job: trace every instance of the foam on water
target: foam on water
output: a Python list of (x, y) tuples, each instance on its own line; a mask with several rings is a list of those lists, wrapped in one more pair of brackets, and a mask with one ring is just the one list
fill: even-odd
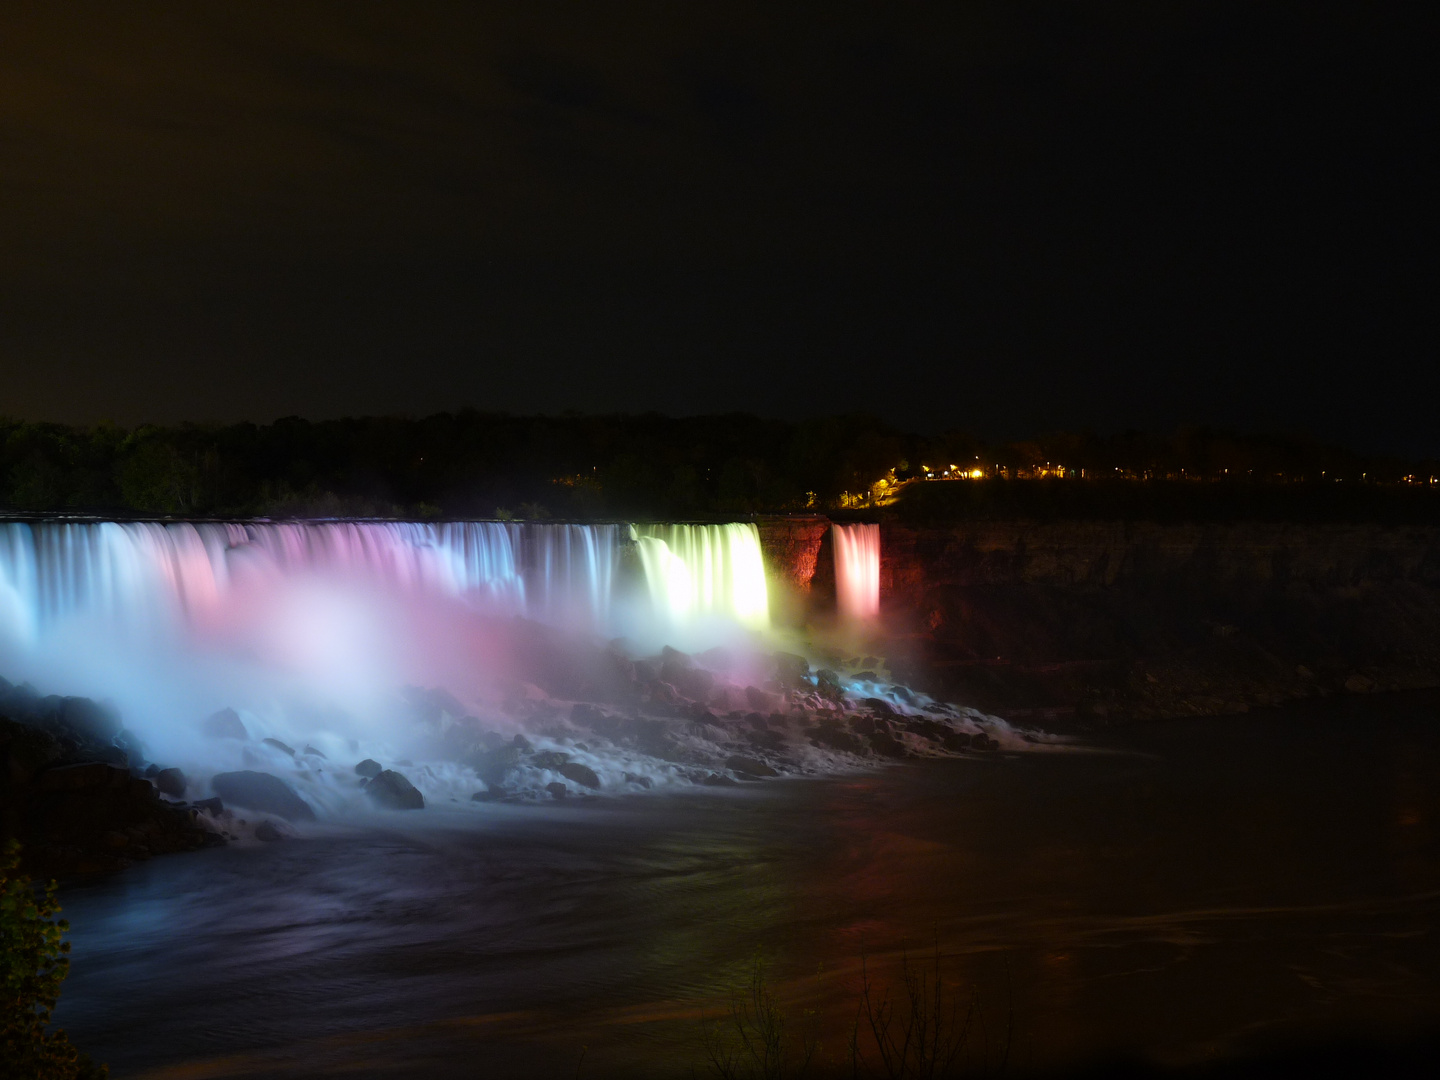
[[(801, 775), (870, 766), (883, 757), (1035, 745), (993, 718), (933, 701), (875, 674), (815, 673), (776, 652), (760, 538), (754, 524), (628, 526), (493, 522), (139, 523), (0, 523), (0, 673), (47, 689), (112, 701), (150, 760), (181, 765), (201, 788), (215, 772), (252, 768), (282, 775), (323, 814), (340, 815), (366, 804), (352, 764), (367, 756), (405, 773), (432, 800), (547, 797), (547, 785), (565, 783), (574, 794), (636, 792), (679, 785), (731, 783), (755, 775)], [(878, 527), (843, 526), (835, 534), (843, 603), (855, 617), (874, 616), (878, 594)], [(202, 719), (227, 706), (236, 710), (249, 738), (225, 739), (206, 734)]]

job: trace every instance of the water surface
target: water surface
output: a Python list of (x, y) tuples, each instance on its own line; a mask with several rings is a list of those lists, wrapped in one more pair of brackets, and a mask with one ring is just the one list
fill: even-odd
[(956, 999), (979, 1003), (971, 1053), (997, 1063), (1010, 1028), (1010, 1071), (1069, 1069), (1121, 1054), (1170, 1067), (1343, 1037), (1402, 1040), (1440, 1027), (1440, 784), (1440, 705), (1427, 696), (1318, 703), (1275, 713), (1134, 727), (1101, 740), (1110, 751), (924, 762), (836, 780), (771, 782), (748, 789), (564, 806), (488, 806), (483, 816), (432, 811), (332, 828), (289, 842), (164, 858), (63, 895), (76, 957), (59, 1013), (71, 1036), (123, 1076), (684, 1075), (701, 1062), (700, 1014), (716, 1015), (757, 954), (796, 1025), (814, 1024), (824, 1061), (840, 1061), (856, 1003), (861, 956), (880, 982), (892, 977), (900, 954), (939, 954)]

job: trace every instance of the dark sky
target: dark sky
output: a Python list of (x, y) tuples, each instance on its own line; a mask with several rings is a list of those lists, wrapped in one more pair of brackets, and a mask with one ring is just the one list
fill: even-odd
[(0, 13), (0, 414), (71, 421), (220, 420), (446, 410), (750, 412), (784, 416), (867, 409), (914, 430), (962, 426), (992, 435), (1204, 423), (1311, 432), (1362, 447), (1439, 453), (1435, 234), (1426, 218), (1439, 190), (1429, 5), (1225, 2), (692, 4), (692, 3), (15, 4)]

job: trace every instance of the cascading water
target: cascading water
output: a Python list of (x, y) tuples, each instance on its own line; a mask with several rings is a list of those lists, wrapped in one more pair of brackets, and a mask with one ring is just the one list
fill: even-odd
[(842, 618), (851, 621), (863, 621), (875, 618), (879, 612), (880, 537), (878, 524), (833, 524), (832, 528), (838, 609)]
[[(640, 790), (657, 783), (712, 783), (715, 767), (763, 776), (778, 770), (850, 767), (869, 745), (836, 728), (811, 728), (814, 715), (842, 717), (859, 702), (887, 700), (890, 717), (923, 713), (929, 726), (904, 736), (951, 750), (979, 731), (973, 716), (893, 686), (857, 661), (854, 675), (810, 669), (768, 636), (769, 600), (758, 529), (751, 524), (621, 526), (542, 523), (220, 523), (0, 522), (0, 676), (112, 703), (127, 729), (114, 737), (130, 762), (182, 765), (198, 794), (221, 772), (252, 769), (283, 777), (321, 812), (341, 813), (366, 805), (353, 769), (364, 756), (395, 764), (430, 798), (467, 804), (474, 798), (541, 798), (562, 782), (609, 790)], [(874, 526), (836, 527), (837, 574), (845, 611), (866, 618), (878, 608), (878, 529)], [(58, 716), (65, 703), (0, 679), (0, 709)], [(759, 713), (780, 726), (757, 730), (746, 717)], [(205, 717), (232, 709), (219, 729)]]
[(656, 525), (634, 526), (633, 533), (650, 595), (652, 611), (672, 629), (712, 621), (725, 620), (756, 631), (769, 625), (769, 605), (763, 558), (757, 528), (752, 524), (733, 523), (717, 525)]

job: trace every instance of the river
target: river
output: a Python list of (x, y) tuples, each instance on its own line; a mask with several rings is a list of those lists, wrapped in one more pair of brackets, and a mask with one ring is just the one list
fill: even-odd
[(901, 955), (926, 971), (937, 953), (946, 998), (974, 1016), (964, 1054), (970, 1067), (1059, 1074), (1121, 1057), (1168, 1069), (1355, 1038), (1379, 1045), (1430, 1036), (1440, 1018), (1440, 697), (1423, 695), (1331, 700), (1265, 713), (1130, 727), (1089, 741), (1083, 749), (904, 764), (858, 775), (584, 803), (486, 807), (481, 815), (437, 809), (316, 828), (293, 840), (161, 858), (62, 894), (75, 957), (57, 1016), (75, 1040), (122, 1077), (355, 1076), (682, 1076), (706, 1074), (702, 1016), (718, 1017), (759, 956), (767, 988), (785, 1008), (791, 1048), (813, 1033), (820, 1067), (850, 1068), (845, 1038), (854, 1025), (863, 962), (875, 986), (894, 985)]

